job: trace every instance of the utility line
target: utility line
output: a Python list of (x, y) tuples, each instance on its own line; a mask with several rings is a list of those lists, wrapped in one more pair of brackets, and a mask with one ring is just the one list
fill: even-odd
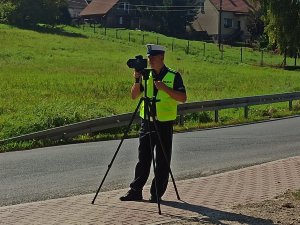
[(144, 11), (149, 11), (153, 12), (162, 11), (191, 11), (195, 10), (194, 11), (202, 9), (200, 8), (194, 8), (192, 9), (141, 9)]
[(197, 6), (196, 5), (192, 6), (174, 6), (170, 5), (172, 6), (162, 5), (155, 6), (153, 5), (133, 5), (131, 6), (140, 7), (144, 7), (159, 8), (191, 8), (198, 7), (202, 7), (201, 5)]
[[(144, 5), (133, 5), (131, 4), (129, 5), (134, 7), (141, 8), (146, 8), (146, 10), (151, 11), (158, 11), (164, 10), (162, 11), (177, 10), (201, 10), (199, 9), (208, 10), (214, 10), (217, 8), (213, 6), (201, 6), (203, 5), (197, 6), (168, 6), (162, 5), (158, 6)], [(163, 8), (161, 9), (151, 9), (153, 8)], [(176, 9), (176, 8), (180, 8), (181, 9)], [(165, 8), (167, 9), (164, 9)]]

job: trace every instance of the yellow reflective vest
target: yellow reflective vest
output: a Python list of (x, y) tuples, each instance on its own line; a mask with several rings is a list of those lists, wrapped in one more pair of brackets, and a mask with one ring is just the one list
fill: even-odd
[[(177, 113), (177, 101), (170, 97), (166, 92), (159, 90), (158, 90), (157, 94), (156, 99), (159, 102), (156, 102), (156, 114), (157, 118), (155, 118), (159, 121), (171, 121), (176, 119)], [(173, 89), (175, 77), (175, 72), (169, 70), (162, 80), (163, 83), (172, 89)], [(154, 86), (152, 72), (150, 72), (149, 79), (145, 82), (147, 82), (147, 90), (146, 97), (152, 98), (153, 96), (153, 84)], [(144, 118), (144, 102), (142, 102), (140, 110), (140, 117)]]

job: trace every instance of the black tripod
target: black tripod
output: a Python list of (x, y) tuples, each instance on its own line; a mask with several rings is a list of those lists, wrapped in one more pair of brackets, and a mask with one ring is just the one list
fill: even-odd
[[(158, 101), (155, 97), (149, 98), (147, 95), (147, 82), (149, 79), (149, 74), (151, 70), (147, 69), (142, 70), (142, 75), (145, 82), (144, 85), (144, 97), (140, 98), (140, 99), (131, 119), (118, 146), (116, 151), (111, 161), (98, 189), (96, 193), (92, 202), (93, 205), (95, 201), (107, 176), (110, 169), (120, 149), (123, 142), (127, 137), (131, 126), (136, 115), (143, 101), (144, 103), (144, 118), (147, 122), (147, 124), (148, 130), (147, 135), (149, 135), (149, 143), (151, 148), (151, 152), (154, 172), (156, 193), (158, 208), (158, 212), (161, 216), (160, 199), (157, 190), (157, 178), (156, 163), (154, 157), (154, 150), (152, 141), (150, 136), (152, 132), (156, 132), (164, 157), (168, 165), (169, 170), (177, 197), (178, 201), (180, 198), (171, 169), (169, 161), (168, 161), (164, 146), (163, 146), (161, 137), (158, 131), (158, 128), (157, 123), (154, 116), (153, 115), (153, 104), (154, 104)], [(151, 132), (150, 121), (150, 117), (151, 119), (152, 117), (155, 130)]]

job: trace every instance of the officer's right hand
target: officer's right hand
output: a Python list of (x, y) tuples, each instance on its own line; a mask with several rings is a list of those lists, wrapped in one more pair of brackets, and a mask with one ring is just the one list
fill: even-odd
[(134, 71), (133, 75), (135, 79), (136, 78), (140, 78), (141, 77), (141, 73), (137, 71)]

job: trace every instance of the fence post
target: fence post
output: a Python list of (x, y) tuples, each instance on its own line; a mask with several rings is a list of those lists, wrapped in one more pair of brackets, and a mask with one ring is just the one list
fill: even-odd
[(190, 43), (189, 40), (188, 40), (186, 52), (186, 54), (189, 54), (189, 49), (190, 45), (189, 47)]
[(287, 48), (285, 48), (284, 53), (284, 64), (283, 62), (284, 66), (283, 64), (284, 68), (287, 64), (286, 57), (287, 59)]
[(144, 46), (144, 42), (145, 36), (143, 33), (142, 38), (142, 43)]
[(179, 115), (179, 122), (180, 126), (183, 126), (184, 124), (184, 115)]
[(203, 46), (203, 56), (207, 55), (206, 54), (206, 43), (204, 41)]
[(223, 49), (223, 43), (221, 46), (221, 60), (223, 60), (224, 56), (223, 55), (224, 49), (223, 51), (224, 47)]
[(159, 43), (159, 37), (157, 37), (157, 46)]
[(215, 110), (215, 123), (218, 123), (219, 121), (219, 111), (217, 110)]
[(241, 55), (240, 60), (242, 64), (243, 62), (243, 48), (241, 46), (240, 53), (241, 51)]
[(249, 112), (249, 108), (250, 107), (246, 106), (244, 108), (244, 116), (247, 120)]
[(107, 32), (107, 28), (105, 27), (104, 34), (106, 37)]
[(293, 106), (292, 105), (292, 100), (290, 100), (289, 103), (289, 111), (292, 111)]
[(174, 39), (172, 39), (172, 53), (174, 50)]
[(95, 28), (96, 24), (94, 21), (93, 25), (94, 33), (96, 33), (96, 26)]
[(264, 51), (262, 49), (261, 54), (261, 60), (260, 65), (263, 66), (263, 61)]

